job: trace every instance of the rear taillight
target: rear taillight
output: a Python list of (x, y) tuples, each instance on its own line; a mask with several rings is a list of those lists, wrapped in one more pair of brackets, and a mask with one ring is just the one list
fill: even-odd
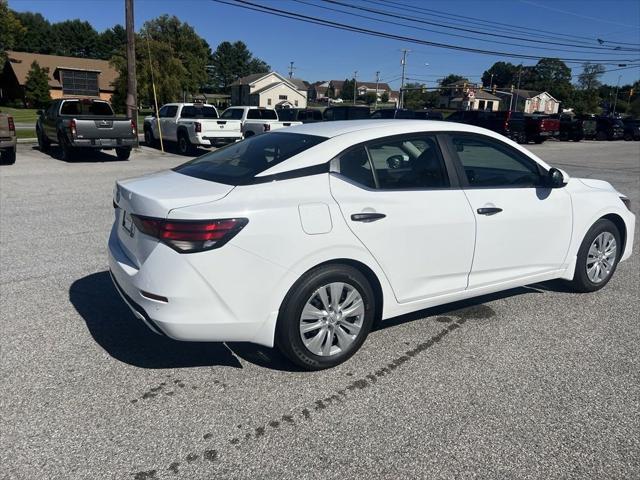
[(69, 129), (72, 136), (72, 137), (76, 137), (77, 133), (77, 128), (76, 121), (75, 119), (71, 119), (69, 123)]
[(270, 124), (264, 124), (263, 127), (264, 128), (264, 132), (266, 132), (270, 131)]
[(134, 136), (136, 135), (137, 127), (135, 122), (132, 118), (131, 120), (131, 125), (132, 135)]
[(168, 220), (132, 215), (133, 221), (136, 227), (140, 232), (158, 239), (180, 253), (190, 253), (219, 248), (233, 238), (249, 221), (245, 218), (235, 218), (211, 220)]
[(8, 123), (9, 131), (11, 131), (15, 132), (15, 126), (14, 121), (12, 116), (9, 116), (8, 119)]
[(507, 114), (504, 124), (504, 129), (505, 131), (508, 130), (509, 126), (510, 114), (511, 114), (510, 110)]
[(202, 129), (202, 124), (199, 122), (194, 122), (195, 132), (197, 133), (201, 133)]

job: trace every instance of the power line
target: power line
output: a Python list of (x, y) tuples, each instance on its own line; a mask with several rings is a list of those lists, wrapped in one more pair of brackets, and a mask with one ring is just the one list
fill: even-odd
[[(592, 42), (605, 43), (623, 45), (637, 46), (637, 43), (623, 42), (599, 39), (592, 37), (577, 35), (566, 34), (558, 32), (543, 30), (538, 28), (532, 29), (528, 27), (509, 24), (492, 20), (485, 20), (459, 14), (453, 14), (433, 9), (411, 5), (396, 1), (388, 0), (369, 0), (369, 3), (380, 5), (389, 8), (389, 5), (399, 6), (408, 11), (423, 13), (428, 13), (429, 15), (446, 19), (450, 21), (464, 19), (467, 25), (470, 23), (495, 30), (496, 26), (500, 26), (500, 31), (510, 31), (515, 33), (519, 33), (539, 38), (541, 33), (548, 34), (545, 38), (553, 38), (583, 41), (586, 40)], [(526, 33), (527, 29), (533, 33)]]
[[(359, 5), (357, 6), (344, 3), (337, 0), (320, 0), (326, 3), (337, 4), (351, 9), (362, 10), (369, 12), (418, 23), (426, 24), (439, 27), (483, 35), (509, 39), (526, 41), (530, 42), (557, 45), (568, 46), (576, 48), (587, 48), (592, 49), (597, 47), (591, 47), (573, 44), (561, 43), (539, 39), (535, 40), (528, 39), (523, 37), (484, 32), (479, 30), (448, 25), (408, 16), (398, 15), (392, 13), (366, 7)], [(618, 51), (622, 50), (627, 51), (638, 51), (638, 49), (629, 49), (621, 47), (609, 48), (611, 47), (602, 47), (602, 49), (613, 50)]]
[[(299, 21), (362, 34), (417, 44), (480, 54), (524, 59), (537, 60), (544, 58), (539, 56), (472, 48), (438, 42), (428, 41), (406, 36), (377, 31), (360, 27), (313, 17), (293, 12), (255, 4), (244, 0), (235, 0), (231, 1), (219, 0), (212, 0), (213, 2), (224, 4), (283, 18), (294, 19)], [(624, 59), (612, 60), (577, 58), (558, 58), (567, 63), (583, 63), (587, 62), (598, 63), (609, 65), (630, 62), (630, 60)]]
[[(516, 47), (530, 48), (532, 45), (526, 45), (476, 37), (448, 32), (444, 32), (427, 28), (407, 24), (360, 14), (321, 5), (302, 0), (292, 0), (292, 1), (317, 8), (366, 19), (382, 23), (396, 25), (417, 30), (424, 31), (449, 36), (496, 44), (505, 45)], [(535, 46), (539, 50), (557, 51), (571, 53), (586, 53), (581, 51), (559, 48)], [(607, 55), (611, 52), (601, 52), (602, 48), (583, 46), (576, 46), (576, 48), (591, 49), (601, 50), (597, 52), (588, 52), (599, 55)], [(534, 40), (526, 40), (528, 41), (538, 43)]]

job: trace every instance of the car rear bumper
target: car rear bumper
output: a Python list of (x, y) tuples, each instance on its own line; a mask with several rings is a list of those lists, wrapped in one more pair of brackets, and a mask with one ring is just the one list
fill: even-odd
[(17, 144), (17, 137), (0, 137), (0, 149), (8, 149), (15, 148)]
[(192, 140), (192, 142), (202, 145), (212, 145), (218, 143), (231, 143), (242, 139), (244, 137), (240, 131), (234, 132), (230, 131), (226, 132), (222, 131), (220, 132), (208, 132), (205, 134), (196, 136), (195, 141)]
[[(245, 341), (272, 347), (280, 300), (270, 297), (267, 278), (278, 278), (285, 273), (283, 269), (228, 244), (223, 256), (216, 250), (194, 254), (180, 254), (163, 244), (159, 244), (141, 266), (137, 266), (125, 253), (118, 240), (116, 229), (120, 226), (113, 226), (109, 241), (109, 269), (117, 290), (138, 319), (142, 321), (154, 332), (181, 341)], [(194, 266), (193, 256), (199, 256), (200, 268)]]
[(74, 139), (71, 146), (75, 148), (133, 148), (136, 144), (136, 139), (132, 138), (116, 138), (112, 139)]

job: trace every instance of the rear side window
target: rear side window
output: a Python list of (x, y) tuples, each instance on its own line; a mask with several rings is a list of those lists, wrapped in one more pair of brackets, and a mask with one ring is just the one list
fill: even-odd
[(477, 135), (452, 135), (451, 139), (464, 170), (470, 187), (534, 187), (542, 185), (542, 180), (539, 167), (535, 162), (524, 155), (497, 141)]
[(174, 171), (186, 175), (206, 180), (232, 185), (250, 184), (256, 175), (326, 140), (326, 138), (317, 136), (296, 134), (284, 132), (276, 132), (267, 134), (255, 136), (233, 144), (202, 156), (175, 168)]
[(226, 109), (222, 114), (220, 118), (224, 119), (228, 119), (241, 120), (243, 115), (243, 110), (241, 109)]
[(178, 106), (174, 105), (170, 105), (168, 106), (162, 107), (159, 112), (159, 117), (162, 118), (171, 118), (175, 117), (177, 112)]
[(218, 118), (217, 112), (214, 107), (208, 106), (184, 106), (180, 114), (181, 118), (194, 119), (214, 119)]

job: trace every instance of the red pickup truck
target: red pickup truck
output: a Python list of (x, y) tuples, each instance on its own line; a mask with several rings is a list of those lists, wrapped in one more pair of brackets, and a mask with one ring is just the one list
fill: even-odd
[(542, 143), (549, 138), (558, 138), (560, 134), (560, 123), (559, 119), (552, 118), (542, 115), (525, 115), (525, 126), (526, 142), (534, 141), (537, 145)]

